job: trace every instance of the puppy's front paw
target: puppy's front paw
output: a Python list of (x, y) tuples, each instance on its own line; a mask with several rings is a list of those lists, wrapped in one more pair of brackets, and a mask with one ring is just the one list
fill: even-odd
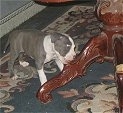
[(29, 66), (29, 63), (24, 61), (25, 62), (19, 61), (20, 65), (23, 65), (21, 66), (25, 67)]

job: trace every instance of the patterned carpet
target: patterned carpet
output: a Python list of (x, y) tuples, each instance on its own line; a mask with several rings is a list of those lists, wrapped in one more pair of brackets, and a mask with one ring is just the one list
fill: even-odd
[[(117, 110), (118, 105), (117, 98), (116, 86), (114, 82), (113, 71), (113, 65), (109, 63), (104, 62), (103, 64), (99, 64), (95, 63), (90, 66), (87, 71), (87, 75), (82, 77), (83, 78), (78, 78), (61, 88), (60, 88), (53, 92), (53, 99), (51, 103), (47, 104), (40, 103), (35, 96), (40, 84), (37, 73), (35, 68), (34, 61), (26, 56), (25, 59), (31, 64), (24, 68), (19, 65), (17, 60), (14, 67), (14, 71), (18, 76), (18, 80), (13, 80), (9, 78), (9, 74), (7, 68), (7, 63), (9, 59), (9, 52), (1, 58), (0, 87), (0, 107), (1, 113), (118, 113), (118, 108)], [(62, 15), (53, 22), (41, 31), (47, 32), (51, 32), (56, 31), (63, 33), (63, 32), (69, 34), (73, 39), (76, 45), (76, 52), (79, 53), (83, 47), (86, 42), (92, 37), (99, 34), (100, 32), (99, 26), (100, 22), (96, 18), (94, 15), (92, 6), (75, 6)], [(54, 61), (46, 64), (44, 69), (46, 74), (49, 79), (58, 74), (59, 71)]]

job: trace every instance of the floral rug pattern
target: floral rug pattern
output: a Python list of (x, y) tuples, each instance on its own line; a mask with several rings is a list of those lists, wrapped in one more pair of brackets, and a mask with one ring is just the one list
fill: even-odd
[[(117, 113), (117, 104), (118, 104), (117, 100), (117, 96), (116, 87), (114, 83), (114, 82), (113, 75), (107, 75), (103, 78), (99, 78), (101, 79), (109, 81), (113, 81), (111, 84), (98, 83), (90, 84), (87, 85), (81, 95), (77, 89), (71, 89), (68, 91), (58, 91), (57, 93), (63, 97), (65, 99), (73, 97), (76, 97), (76, 101), (75, 99), (71, 104), (71, 109), (76, 113), (99, 113), (100, 110), (100, 113)], [(76, 45), (76, 52), (78, 53), (81, 51), (82, 47), (81, 45), (83, 45), (92, 37), (100, 33), (99, 25), (100, 23), (96, 18), (93, 13), (93, 7), (89, 6), (74, 6), (64, 14), (60, 17), (58, 18), (44, 29), (42, 30), (45, 32), (50, 32), (57, 31), (62, 33), (63, 32), (69, 34), (73, 39)], [(14, 99), (11, 94), (16, 91), (21, 92), (25, 91), (25, 88), (31, 86), (31, 83), (27, 81), (32, 78), (34, 79), (38, 78), (37, 73), (35, 67), (30, 65), (26, 67), (21, 67), (16, 61), (14, 68), (14, 72), (18, 75), (18, 79), (17, 80), (13, 80), (9, 78), (9, 74), (7, 68), (7, 63), (9, 59), (9, 53), (8, 53), (0, 59), (1, 61), (1, 66), (0, 64), (1, 69), (0, 76), (0, 109), (4, 109), (4, 113), (9, 113), (15, 110), (16, 109), (14, 106), (6, 104), (4, 103), (13, 99)], [(52, 65), (56, 65), (51, 62), (51, 63), (45, 65), (45, 72), (50, 74), (56, 72), (57, 70), (55, 67), (51, 69)], [(27, 57), (28, 61), (30, 61), (33, 65), (33, 61)]]
[(89, 113), (90, 110), (93, 113), (99, 113), (97, 112), (106, 113), (114, 113), (118, 112), (117, 109), (118, 105), (117, 100), (117, 94), (115, 84), (106, 85), (104, 84), (93, 84), (89, 86), (85, 89), (85, 93), (89, 96), (86, 96), (91, 99), (88, 99), (84, 98), (78, 99), (72, 103), (71, 107), (73, 108), (76, 113)]

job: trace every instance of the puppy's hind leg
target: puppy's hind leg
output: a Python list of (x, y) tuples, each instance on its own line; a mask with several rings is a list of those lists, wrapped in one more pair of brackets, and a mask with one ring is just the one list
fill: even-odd
[(29, 63), (25, 61), (24, 60), (24, 53), (20, 53), (19, 56), (19, 64), (23, 66), (24, 67), (29, 66)]
[(18, 56), (19, 55), (12, 52), (10, 52), (10, 60), (8, 62), (8, 70), (10, 74), (10, 77), (14, 76), (14, 64), (16, 59), (17, 59)]
[(47, 83), (47, 79), (43, 69), (43, 63), (40, 61), (36, 61), (36, 66), (38, 70), (37, 69), (39, 76), (40, 81), (41, 83), (41, 87), (46, 81)]

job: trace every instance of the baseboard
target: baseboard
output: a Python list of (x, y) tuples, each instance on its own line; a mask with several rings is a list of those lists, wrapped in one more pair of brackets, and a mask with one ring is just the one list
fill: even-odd
[(32, 1), (30, 2), (17, 10), (12, 13), (1, 20), (0, 21), (0, 38), (15, 28), (30, 18), (45, 8), (46, 6), (36, 4), (36, 3)]

